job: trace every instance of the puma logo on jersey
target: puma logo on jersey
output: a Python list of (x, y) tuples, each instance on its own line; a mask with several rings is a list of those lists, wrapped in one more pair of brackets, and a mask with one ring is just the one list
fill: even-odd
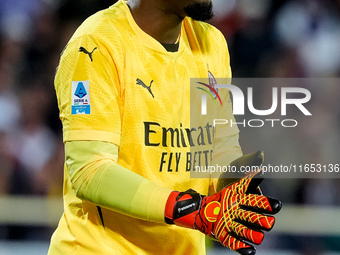
[(92, 55), (93, 53), (97, 48), (96, 46), (92, 51), (92, 52), (87, 51), (84, 47), (80, 47), (79, 50), (79, 52), (82, 52), (88, 55), (89, 55), (89, 57), (92, 63), (93, 59)]
[(137, 85), (141, 85), (142, 87), (147, 89), (154, 99), (154, 96), (151, 89), (151, 86), (153, 82), (153, 81), (152, 79), (149, 86), (145, 85), (143, 81), (138, 78), (137, 77), (136, 83)]

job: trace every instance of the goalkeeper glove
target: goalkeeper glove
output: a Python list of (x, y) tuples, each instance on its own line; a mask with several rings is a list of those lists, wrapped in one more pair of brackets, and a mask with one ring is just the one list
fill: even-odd
[(256, 250), (250, 243), (259, 244), (262, 242), (264, 235), (262, 230), (270, 231), (274, 224), (275, 218), (267, 214), (275, 214), (281, 210), (281, 203), (277, 200), (258, 194), (258, 185), (263, 179), (254, 178), (261, 172), (259, 171), (250, 174), (238, 181), (226, 187), (219, 192), (211, 196), (203, 196), (191, 189), (184, 192), (173, 191), (168, 198), (165, 210), (165, 221), (169, 224), (175, 224), (179, 226), (196, 229), (208, 236), (216, 239), (225, 246), (244, 255), (250, 255), (255, 254)]

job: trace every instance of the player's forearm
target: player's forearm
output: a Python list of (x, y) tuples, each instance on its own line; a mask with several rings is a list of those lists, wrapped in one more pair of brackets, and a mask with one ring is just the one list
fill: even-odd
[(157, 185), (137, 174), (117, 164), (116, 162), (118, 151), (118, 147), (109, 143), (94, 141), (74, 141), (66, 143), (65, 147), (66, 157), (66, 162), (69, 172), (74, 190), (79, 198), (89, 201), (112, 210), (138, 218), (156, 222), (164, 222), (164, 210), (166, 201), (172, 190), (167, 189)]
[[(239, 134), (235, 134), (230, 136), (219, 138), (215, 138), (214, 151), (212, 165), (214, 166), (218, 165), (222, 167), (224, 166), (228, 166), (232, 161), (242, 156), (243, 154), (241, 148), (239, 144)], [(216, 193), (217, 184), (220, 173), (216, 172), (215, 175), (212, 176), (211, 183), (209, 190), (209, 194), (212, 194)]]

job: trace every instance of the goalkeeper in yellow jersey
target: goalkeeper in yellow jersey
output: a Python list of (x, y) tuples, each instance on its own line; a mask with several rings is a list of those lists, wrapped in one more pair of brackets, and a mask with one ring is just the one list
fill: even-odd
[[(205, 254), (205, 235), (218, 240), (224, 245), (242, 254), (255, 254), (254, 244), (261, 244), (264, 230), (270, 230), (274, 223), (274, 215), (280, 208), (280, 202), (260, 194), (254, 173), (232, 184), (226, 184), (217, 192), (217, 180), (206, 178), (191, 178), (190, 174), (194, 169), (197, 154), (191, 153), (191, 147), (199, 151), (202, 146), (209, 146), (209, 153), (200, 153), (200, 159), (208, 161), (216, 157), (222, 158), (226, 164), (243, 155), (238, 142), (238, 130), (237, 126), (215, 129), (210, 122), (203, 126), (191, 127), (190, 118), (190, 95), (190, 78), (208, 78), (214, 85), (214, 77), (231, 78), (227, 45), (223, 36), (217, 29), (204, 22), (212, 17), (212, 4), (210, 0), (120, 0), (108, 9), (101, 11), (90, 17), (79, 27), (67, 45), (61, 57), (55, 80), (55, 85), (63, 128), (63, 137), (65, 146), (64, 189), (64, 212), (52, 237), (49, 251), (50, 255), (65, 254), (81, 255), (102, 254)], [(228, 93), (221, 91), (218, 96), (224, 104), (216, 116), (224, 119), (233, 118), (230, 99)]]

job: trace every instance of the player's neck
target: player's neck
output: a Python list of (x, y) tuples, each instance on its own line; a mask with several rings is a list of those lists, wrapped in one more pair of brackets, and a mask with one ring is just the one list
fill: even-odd
[(182, 18), (174, 14), (167, 13), (153, 5), (151, 9), (149, 5), (143, 4), (143, 1), (128, 1), (128, 4), (133, 17), (138, 26), (145, 32), (161, 43), (171, 44), (176, 42), (179, 36), (181, 30)]

